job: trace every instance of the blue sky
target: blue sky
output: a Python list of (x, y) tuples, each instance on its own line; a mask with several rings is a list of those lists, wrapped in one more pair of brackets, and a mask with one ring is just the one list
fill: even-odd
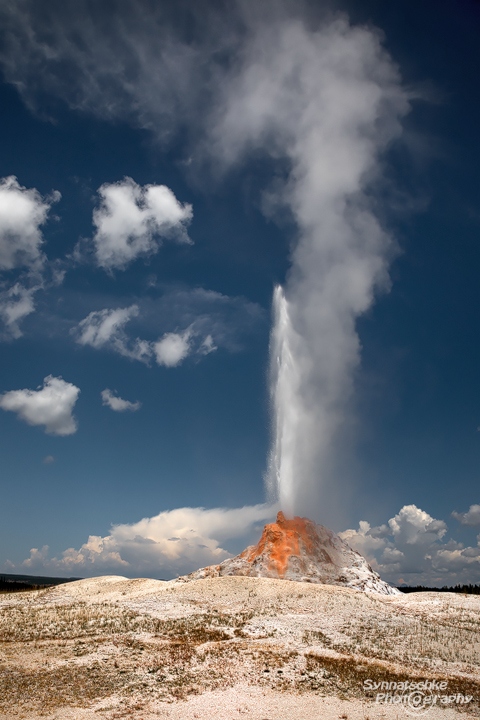
[[(111, 7), (24, 0), (1, 10), (0, 63), (0, 247), (2, 519), (0, 530), (0, 570), (82, 576), (107, 573), (169, 577), (222, 559), (253, 541), (280, 501), (345, 535), (391, 582), (480, 582), (478, 473), (480, 461), (479, 349), (480, 105), (477, 88), (479, 4), (475, 2), (325, 4), (307, 3), (208, 3), (200, 16), (189, 3), (111, 2)], [(374, 224), (357, 247), (353, 272), (367, 261), (379, 264), (378, 275), (351, 275), (366, 286), (364, 299), (352, 296), (345, 337), (318, 324), (319, 307), (338, 300), (327, 257), (301, 265), (310, 229), (306, 198), (319, 207), (318, 242), (340, 253), (329, 192), (335, 182), (342, 183), (343, 222), (354, 210)], [(268, 396), (273, 289), (283, 285), (292, 329), (294, 367), (305, 368), (297, 395)], [(294, 421), (298, 439), (292, 491), (280, 462), (277, 487), (268, 495), (264, 486), (277, 418), (294, 406), (304, 417), (306, 394), (315, 406), (309, 420)], [(322, 127), (337, 115), (345, 134), (328, 143)], [(282, 85), (278, 78), (283, 64), (298, 73)], [(369, 91), (377, 104), (370, 126)], [(378, 230), (378, 244), (369, 256), (369, 241)], [(325, 347), (332, 348), (332, 367), (327, 366)], [(308, 132), (318, 139), (310, 152)]]

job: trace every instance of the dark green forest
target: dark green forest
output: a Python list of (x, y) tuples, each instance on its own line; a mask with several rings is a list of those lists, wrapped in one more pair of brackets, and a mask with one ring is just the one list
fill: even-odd
[(467, 584), (461, 585), (459, 584), (455, 586), (443, 586), (442, 588), (422, 586), (423, 585), (415, 586), (401, 586), (397, 588), (403, 593), (420, 592), (450, 592), (476, 595), (480, 595), (480, 585)]

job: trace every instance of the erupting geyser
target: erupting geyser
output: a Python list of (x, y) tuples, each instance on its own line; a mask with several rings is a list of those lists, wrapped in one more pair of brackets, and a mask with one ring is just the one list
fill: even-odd
[(231, 85), (228, 109), (221, 125), (222, 134), (230, 139), (230, 146), (224, 149), (226, 156), (258, 143), (275, 157), (285, 156), (289, 170), (283, 186), (270, 195), (270, 202), (287, 206), (297, 230), (291, 254), (291, 265), (283, 287), (277, 286), (274, 292), (270, 374), (272, 417), (272, 441), (266, 480), (269, 497), (290, 514), (322, 511), (330, 516), (338, 498), (345, 505), (345, 486), (336, 481), (339, 437), (350, 416), (354, 374), (360, 360), (360, 343), (356, 328), (357, 319), (370, 308), (378, 291), (389, 288), (388, 270), (396, 245), (379, 221), (375, 199), (382, 168), (382, 153), (401, 133), (401, 119), (409, 110), (409, 100), (395, 67), (374, 30), (350, 27), (344, 18), (312, 33), (299, 23), (287, 23), (271, 30), (263, 28), (261, 35), (252, 39), (245, 66)]
[(268, 493), (271, 500), (278, 500), (280, 505), (289, 511), (293, 512), (295, 492), (295, 470), (294, 463), (297, 455), (296, 446), (300, 439), (297, 432), (297, 426), (300, 419), (298, 415), (301, 410), (298, 406), (300, 387), (299, 369), (296, 362), (295, 351), (292, 346), (295, 339), (288, 312), (287, 304), (282, 288), (278, 286), (274, 290), (273, 307), (273, 326), (270, 345), (270, 361), (271, 403), (273, 434), (273, 444), (270, 452), (268, 472), (266, 478)]
[(338, 482), (338, 441), (350, 415), (354, 372), (360, 360), (360, 345), (355, 322), (372, 305), (376, 292), (389, 286), (388, 268), (396, 245), (379, 221), (378, 203), (384, 151), (402, 134), (401, 119), (409, 112), (410, 103), (396, 67), (382, 45), (381, 35), (373, 28), (351, 26), (344, 15), (312, 28), (302, 18), (279, 13), (264, 22), (261, 13), (250, 29), (240, 55), (222, 89), (221, 100), (213, 116), (210, 150), (223, 167), (239, 163), (255, 151), (274, 157), (275, 182), (263, 203), (270, 215), (283, 206), (296, 227), (289, 270), (283, 287), (277, 287), (274, 296), (274, 323), (271, 346), (272, 441), (266, 483), (271, 498), (290, 514), (308, 513), (333, 519), (332, 510), (348, 500), (348, 488)]

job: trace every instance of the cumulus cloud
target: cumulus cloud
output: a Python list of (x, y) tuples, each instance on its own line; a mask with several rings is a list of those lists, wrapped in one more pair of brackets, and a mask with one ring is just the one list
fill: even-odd
[(191, 347), (190, 341), (192, 334), (192, 329), (188, 328), (184, 333), (167, 333), (157, 342), (153, 346), (157, 363), (167, 367), (174, 367), (180, 364), (189, 354)]
[(419, 584), (436, 586), (449, 585), (460, 583), (474, 583), (480, 581), (480, 539), (477, 547), (467, 547), (452, 539), (446, 539), (447, 526), (444, 521), (435, 519), (426, 512), (414, 505), (406, 505), (384, 525), (373, 527), (366, 521), (361, 521), (357, 530), (349, 529), (339, 534), (344, 540), (364, 555), (383, 578), (394, 584), (404, 583), (415, 585)]
[(170, 189), (163, 185), (150, 185), (140, 186), (127, 176), (123, 181), (103, 185), (99, 188), (100, 204), (94, 211), (93, 220), (96, 230), (93, 240), (95, 248), (95, 254), (98, 265), (106, 269), (123, 269), (138, 256), (147, 256), (157, 252), (162, 239), (169, 238), (182, 243), (190, 243), (186, 228), (193, 215), (191, 205), (180, 203)]
[(163, 512), (151, 518), (145, 518), (133, 524), (114, 525), (107, 537), (91, 536), (79, 549), (69, 548), (57, 557), (49, 557), (47, 545), (41, 549), (33, 548), (29, 557), (22, 563), (22, 567), (37, 571), (55, 571), (69, 574), (90, 575), (105, 573), (119, 573), (136, 576), (146, 573), (155, 577), (171, 578), (190, 572), (200, 567), (221, 562), (232, 554), (222, 546), (230, 541), (241, 539), (249, 540), (252, 533), (256, 536), (261, 525), (274, 516), (276, 508), (263, 504), (232, 509), (220, 508), (207, 509), (185, 507)]
[(110, 407), (110, 409), (116, 412), (135, 411), (140, 410), (141, 404), (139, 401), (134, 402), (128, 401), (114, 394), (111, 390), (107, 388), (101, 392), (102, 402), (103, 405)]
[(25, 267), (38, 270), (44, 265), (44, 256), (42, 251), (43, 237), (40, 227), (46, 222), (48, 213), (52, 204), (60, 199), (60, 193), (55, 192), (47, 198), (43, 197), (35, 188), (28, 189), (20, 185), (16, 177), (12, 176), (0, 179), (0, 270), (10, 270), (20, 267)]
[(30, 425), (43, 426), (48, 434), (63, 436), (70, 435), (76, 432), (77, 424), (72, 412), (81, 390), (74, 385), (65, 381), (60, 377), (49, 375), (44, 380), (44, 385), (36, 390), (25, 389), (6, 392), (0, 396), (0, 408), (17, 413), (18, 417)]
[(471, 505), (468, 511), (464, 513), (452, 512), (452, 516), (457, 520), (463, 525), (470, 526), (480, 526), (480, 505), (476, 504)]

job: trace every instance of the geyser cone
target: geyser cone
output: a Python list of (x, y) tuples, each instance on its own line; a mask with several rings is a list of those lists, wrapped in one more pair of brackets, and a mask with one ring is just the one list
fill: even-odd
[(279, 512), (275, 523), (265, 525), (262, 535), (257, 545), (248, 547), (239, 555), (214, 566), (206, 567), (179, 579), (184, 581), (223, 576), (242, 576), (270, 578), (350, 587), (366, 591), (373, 591), (383, 594), (397, 594), (399, 591), (384, 582), (362, 556), (332, 531), (306, 518), (300, 517), (286, 518), (283, 512)]

